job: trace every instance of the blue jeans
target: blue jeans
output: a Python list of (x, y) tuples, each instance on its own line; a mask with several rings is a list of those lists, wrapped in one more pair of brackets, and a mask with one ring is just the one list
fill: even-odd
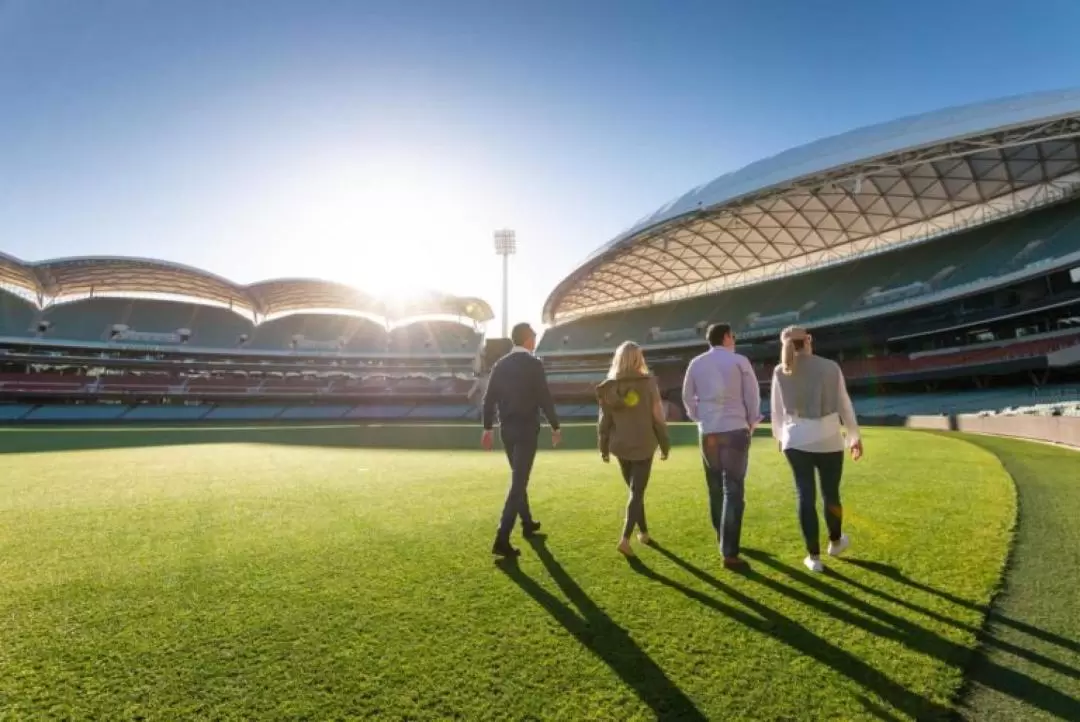
[(819, 480), (823, 505), (823, 513), (830, 541), (837, 541), (841, 538), (843, 510), (839, 491), (844, 461), (844, 452), (810, 452), (788, 448), (785, 453), (793, 473), (798, 501), (798, 516), (808, 555), (820, 556), (820, 535), (816, 506), (816, 487)]
[(721, 547), (721, 553), (726, 557), (738, 557), (740, 550), (741, 528), (745, 505), (745, 480), (748, 464), (748, 457), (751, 435), (748, 429), (743, 430), (705, 434), (701, 438), (701, 448), (709, 498), (711, 520)]

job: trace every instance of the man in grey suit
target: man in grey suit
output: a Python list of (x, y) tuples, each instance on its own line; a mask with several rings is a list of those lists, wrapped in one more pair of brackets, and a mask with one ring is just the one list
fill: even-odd
[(511, 480), (492, 551), (498, 557), (516, 557), (521, 553), (510, 544), (510, 536), (517, 518), (521, 518), (523, 535), (529, 539), (538, 532), (541, 524), (533, 519), (529, 505), (527, 488), (538, 445), (541, 411), (552, 429), (552, 443), (556, 447), (561, 439), (560, 426), (541, 361), (534, 356), (537, 335), (527, 323), (518, 323), (512, 330), (513, 349), (493, 365), (484, 396), (482, 417), (484, 429), (481, 444), (486, 451), (494, 447), (494, 425), (497, 412), (501, 437), (511, 469)]

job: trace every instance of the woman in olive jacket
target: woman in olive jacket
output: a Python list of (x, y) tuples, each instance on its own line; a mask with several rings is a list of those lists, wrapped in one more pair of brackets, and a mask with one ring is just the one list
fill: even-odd
[(607, 379), (596, 388), (599, 405), (599, 445), (603, 462), (609, 462), (611, 453), (616, 455), (624, 481), (630, 492), (622, 535), (617, 548), (623, 555), (634, 556), (629, 540), (634, 527), (638, 527), (638, 540), (644, 544), (650, 543), (644, 507), (644, 497), (655, 453), (659, 447), (662, 460), (667, 460), (670, 450), (670, 442), (657, 382), (648, 370), (641, 347), (627, 340), (615, 352)]

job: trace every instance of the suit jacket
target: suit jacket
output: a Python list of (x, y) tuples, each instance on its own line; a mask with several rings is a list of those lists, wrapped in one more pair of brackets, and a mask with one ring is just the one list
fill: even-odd
[(486, 430), (493, 429), (497, 411), (498, 420), (505, 439), (509, 431), (511, 437), (538, 432), (540, 425), (540, 412), (545, 417), (553, 430), (559, 429), (559, 422), (551, 396), (542, 362), (532, 354), (524, 351), (513, 351), (496, 362), (491, 371), (483, 401), (483, 425)]

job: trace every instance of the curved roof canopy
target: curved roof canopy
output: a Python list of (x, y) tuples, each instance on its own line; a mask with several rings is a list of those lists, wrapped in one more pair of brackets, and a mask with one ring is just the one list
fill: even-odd
[(39, 280), (41, 293), (46, 297), (53, 299), (121, 294), (145, 294), (188, 297), (245, 310), (254, 310), (249, 296), (242, 287), (216, 275), (188, 266), (150, 259), (115, 257), (77, 257), (52, 260), (31, 264)]
[(810, 268), (897, 245), (920, 241), (1051, 203), (1080, 189), (1080, 89), (1033, 94), (917, 115), (819, 140), (752, 164), (692, 190), (648, 216), (595, 252), (551, 293), (543, 309), (546, 323), (560, 323), (580, 316), (696, 296)]
[(314, 309), (331, 309), (381, 315), (379, 311), (379, 304), (376, 299), (347, 285), (314, 279), (275, 279), (254, 283), (247, 287), (253, 299), (264, 315), (274, 316), (292, 312)]
[(406, 320), (413, 316), (452, 315), (486, 323), (494, 317), (490, 306), (481, 300), (429, 292), (393, 309), (383, 301), (344, 284), (316, 279), (276, 279), (244, 285), (193, 267), (152, 259), (121, 257), (74, 257), (31, 263), (0, 253), (0, 285), (32, 298), (42, 307), (53, 303), (97, 296), (167, 297), (225, 306), (242, 313), (264, 317), (311, 310), (355, 312), (378, 316), (394, 321)]

